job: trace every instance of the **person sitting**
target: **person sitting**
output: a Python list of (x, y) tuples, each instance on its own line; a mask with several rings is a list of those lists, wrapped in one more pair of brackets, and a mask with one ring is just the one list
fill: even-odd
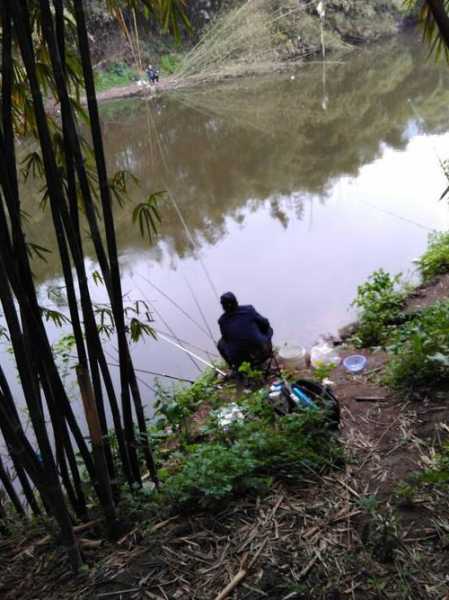
[(273, 331), (268, 320), (259, 314), (252, 305), (239, 306), (236, 296), (230, 291), (221, 296), (220, 301), (224, 312), (218, 321), (222, 336), (217, 345), (219, 352), (228, 365), (233, 369), (237, 369), (244, 362), (248, 362), (252, 365), (257, 365), (262, 363), (272, 355), (272, 341)]

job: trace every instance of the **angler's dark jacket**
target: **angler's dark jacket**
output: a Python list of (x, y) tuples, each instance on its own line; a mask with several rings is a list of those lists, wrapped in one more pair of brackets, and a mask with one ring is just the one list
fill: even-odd
[(240, 364), (244, 361), (250, 359), (251, 355), (258, 354), (266, 348), (267, 344), (271, 342), (273, 331), (268, 320), (259, 314), (251, 304), (244, 306), (240, 306), (232, 312), (223, 314), (218, 321), (222, 337), (221, 343), (229, 360), (233, 364)]

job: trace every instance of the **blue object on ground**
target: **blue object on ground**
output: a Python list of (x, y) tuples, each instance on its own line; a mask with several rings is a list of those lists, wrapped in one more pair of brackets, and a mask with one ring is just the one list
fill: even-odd
[(298, 404), (303, 407), (306, 408), (311, 408), (318, 409), (318, 407), (297, 385), (293, 385), (292, 387), (292, 391), (295, 396), (298, 400)]
[(367, 362), (367, 358), (362, 355), (352, 355), (347, 357), (343, 361), (343, 365), (346, 369), (352, 373), (356, 373), (361, 371), (366, 366)]

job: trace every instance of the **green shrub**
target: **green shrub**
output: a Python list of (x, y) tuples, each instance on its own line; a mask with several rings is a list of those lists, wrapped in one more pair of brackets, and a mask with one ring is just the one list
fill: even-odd
[[(327, 469), (341, 459), (341, 452), (335, 438), (328, 429), (325, 414), (312, 411), (304, 411), (273, 420), (269, 413), (259, 418), (247, 414), (247, 419), (234, 422), (225, 433), (217, 428), (215, 437), (212, 425), (209, 429), (211, 441), (191, 446), (173, 456), (171, 467), (161, 470), (162, 489), (172, 503), (186, 507), (196, 506), (211, 507), (227, 498), (244, 493), (259, 492), (267, 488), (274, 477), (278, 479), (293, 480)], [(255, 413), (260, 413), (256, 404)]]
[(429, 242), (427, 250), (419, 260), (419, 268), (424, 281), (427, 281), (438, 275), (449, 272), (449, 232), (432, 233), (429, 238)]
[(394, 340), (389, 348), (393, 355), (387, 370), (387, 382), (395, 388), (409, 391), (429, 385), (437, 385), (444, 382), (449, 382), (449, 300), (439, 302), (424, 310), (412, 320), (401, 326), (396, 333)]
[(288, 415), (276, 420), (273, 425), (268, 425), (259, 421), (248, 420), (237, 424), (234, 431), (235, 439), (235, 447), (240, 448), (242, 453), (250, 452), (257, 464), (259, 473), (284, 479), (297, 479), (308, 472), (316, 473), (334, 463), (339, 456), (339, 449), (334, 436), (330, 433), (325, 413), (309, 410), (299, 412)]
[(169, 392), (160, 386), (157, 386), (157, 396), (155, 404), (155, 424), (153, 428), (152, 436), (160, 439), (162, 436), (158, 435), (159, 432), (169, 429), (173, 432), (183, 434), (188, 440), (189, 434), (187, 429), (188, 421), (202, 403), (207, 401), (211, 404), (217, 403), (217, 394), (216, 387), (213, 382), (215, 375), (213, 371), (206, 371), (192, 386), (179, 386), (173, 391)]
[(161, 56), (160, 63), (160, 70), (165, 73), (169, 75), (175, 73), (178, 68), (179, 68), (180, 64), (180, 58), (175, 54), (166, 54)]
[(254, 459), (249, 452), (242, 453), (239, 448), (235, 448), (218, 443), (197, 445), (192, 452), (186, 459), (179, 472), (168, 478), (164, 485), (164, 492), (170, 499), (178, 504), (192, 504), (198, 501), (201, 505), (206, 506), (212, 502), (215, 503), (245, 487), (244, 481), (252, 474), (256, 467)]
[(137, 72), (124, 63), (114, 63), (104, 70), (97, 72), (95, 77), (96, 83), (96, 88), (97, 92), (104, 91), (114, 87), (124, 86), (140, 78)]
[(367, 282), (358, 287), (357, 296), (352, 305), (359, 309), (359, 322), (354, 342), (358, 347), (366, 347), (383, 345), (387, 342), (393, 326), (400, 318), (405, 299), (405, 292), (399, 289), (400, 275), (392, 276), (381, 269), (372, 273)]

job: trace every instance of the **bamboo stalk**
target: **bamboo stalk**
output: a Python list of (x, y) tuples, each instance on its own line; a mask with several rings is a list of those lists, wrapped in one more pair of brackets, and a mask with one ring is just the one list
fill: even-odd
[[(44, 33), (45, 33), (62, 109), (67, 114), (68, 139), (75, 161), (76, 169), (85, 204), (86, 214), (95, 248), (106, 285), (111, 297), (111, 303), (114, 315), (117, 332), (121, 331), (123, 322), (123, 332), (125, 331), (123, 311), (114, 310), (118, 300), (123, 308), (121, 294), (120, 277), (116, 278), (116, 269), (114, 269), (114, 285), (111, 286), (111, 280), (109, 263), (103, 247), (84, 163), (80, 145), (76, 132), (72, 108), (64, 82), (64, 79), (58, 53), (55, 50), (55, 43), (48, 0), (40, 0)], [(122, 401), (125, 425), (125, 438), (127, 442), (127, 448), (131, 461), (135, 478), (140, 482), (140, 475), (137, 462), (136, 445), (130, 400), (128, 378), (124, 377), (122, 381)], [(127, 352), (126, 333), (123, 340), (123, 335), (119, 335), (119, 347), (122, 353), (121, 371), (127, 374), (128, 370)], [(81, 3), (75, 3), (75, 13), (78, 9)], [(95, 130), (92, 128), (95, 151)], [(109, 190), (108, 183), (106, 178), (106, 186)], [(113, 222), (112, 230), (115, 237)], [(100, 191), (102, 186), (100, 181)]]
[[(108, 430), (102, 396), (102, 391), (100, 379), (96, 362), (101, 361), (101, 367), (110, 402), (124, 473), (131, 486), (132, 484), (128, 453), (124, 441), (120, 416), (111, 379), (105, 362), (97, 330), (89, 293), (82, 254), (82, 248), (80, 236), (67, 225), (67, 219), (65, 219), (66, 229), (66, 235), (72, 235), (72, 253), (74, 257), (81, 287), (80, 289), (85, 320), (88, 324), (86, 330), (93, 384), (102, 427), (103, 434), (106, 435)], [(41, 2), (44, 29), (49, 47), (52, 62), (56, 75), (58, 91), (61, 97), (62, 116), (64, 135), (64, 148), (67, 167), (70, 167), (69, 191), (69, 195), (72, 199), (72, 207), (76, 202), (76, 191), (74, 183), (73, 163), (74, 155), (79, 156), (81, 151), (79, 145), (68, 143), (68, 139), (73, 141), (76, 137), (70, 103), (65, 89), (63, 67), (60, 59), (52, 25), (48, 2)], [(83, 368), (87, 368), (87, 359), (82, 349), (79, 328), (75, 333), (78, 342), (80, 363)], [(114, 478), (114, 468), (111, 450), (109, 444), (105, 444), (105, 449), (110, 475)], [(74, 312), (76, 308), (76, 299), (72, 292), (69, 304)]]
[(113, 501), (112, 490), (107, 468), (104, 450), (103, 436), (92, 386), (89, 376), (88, 371), (79, 365), (76, 370), (80, 390), (91, 439), (94, 458), (97, 468), (97, 474), (102, 492), (103, 496), (103, 506), (105, 513), (106, 520), (110, 535), (113, 536), (116, 523), (116, 516)]
[[(30, 485), (25, 471), (22, 465), (16, 456), (10, 444), (8, 439), (4, 436), (7, 447), (25, 497), (34, 514), (37, 516), (41, 514), (41, 511), (37, 503), (32, 489)], [(0, 394), (3, 395), (4, 400), (8, 405), (10, 410), (19, 422), (19, 416), (12, 396), (11, 391), (3, 371), (0, 364)]]
[(16, 511), (21, 517), (25, 517), (25, 511), (16, 492), (8, 474), (5, 469), (2, 460), (0, 456), (0, 480)]
[(132, 417), (129, 388), (131, 388), (147, 465), (150, 471), (155, 474), (154, 464), (148, 440), (141, 398), (130, 355), (126, 336), (121, 285), (116, 239), (112, 211), (112, 206), (105, 159), (98, 108), (95, 92), (95, 88), (83, 4), (81, 0), (74, 5), (78, 36), (78, 42), (83, 69), (87, 100), (99, 182), (105, 229), (110, 265), (110, 278), (105, 279), (109, 288), (118, 341), (122, 403), (128, 448), (132, 448), (135, 441), (132, 425)]

